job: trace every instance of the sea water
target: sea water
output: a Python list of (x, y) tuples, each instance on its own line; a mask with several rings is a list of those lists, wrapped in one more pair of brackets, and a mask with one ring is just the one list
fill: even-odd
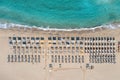
[(71, 29), (78, 28), (90, 28), (105, 24), (113, 23), (115, 22), (119, 22), (120, 20), (120, 0), (0, 0), (0, 22), (11, 23), (26, 25), (32, 26), (45, 27), (63, 29), (68, 29), (73, 28)]

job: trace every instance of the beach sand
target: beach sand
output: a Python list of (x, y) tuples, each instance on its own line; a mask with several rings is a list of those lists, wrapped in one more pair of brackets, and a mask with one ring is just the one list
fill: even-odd
[[(93, 30), (85, 30), (75, 31), (77, 30), (69, 31), (63, 31), (47, 30), (43, 30), (32, 28), (34, 29), (26, 28), (27, 29), (21, 28), (10, 28), (6, 29), (0, 29), (0, 80), (120, 80), (120, 59), (120, 54), (117, 47), (118, 45), (118, 41), (120, 41), (120, 28), (112, 29), (107, 29), (109, 28), (103, 29), (98, 29), (100, 28)], [(22, 36), (26, 37), (35, 36), (43, 36), (46, 38), (49, 36), (54, 36), (52, 35), (59, 36), (81, 36), (85, 37), (89, 36), (93, 37), (98, 36), (110, 36), (115, 37), (116, 41), (115, 43), (116, 43), (116, 63), (114, 64), (109, 64), (105, 63), (101, 64), (97, 64), (93, 63), (94, 67), (95, 68), (91, 70), (83, 68), (80, 68), (81, 64), (67, 64), (63, 63), (63, 67), (60, 69), (57, 67), (54, 68), (56, 69), (49, 69), (46, 65), (44, 61), (44, 59), (40, 62), (42, 63), (36, 63), (18, 62), (13, 62), (11, 63), (7, 62), (7, 56), (12, 53), (12, 51), (8, 42), (8, 37), (13, 36)], [(43, 53), (42, 58), (44, 58), (44, 54)], [(49, 63), (49, 61), (46, 62)], [(84, 67), (84, 64), (83, 65)]]

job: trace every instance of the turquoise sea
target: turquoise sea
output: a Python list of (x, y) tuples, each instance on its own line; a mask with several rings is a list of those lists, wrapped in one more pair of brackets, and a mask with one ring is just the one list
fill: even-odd
[(0, 22), (12, 23), (25, 25), (34, 26), (41, 26), (53, 28), (65, 29), (74, 28), (88, 28), (97, 26), (116, 22), (120, 22), (120, 0), (0, 0)]

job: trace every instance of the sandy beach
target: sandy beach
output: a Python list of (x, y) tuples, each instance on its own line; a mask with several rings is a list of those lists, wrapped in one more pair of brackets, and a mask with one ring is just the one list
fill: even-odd
[[(0, 80), (119, 80), (120, 78), (119, 74), (120, 72), (120, 55), (118, 49), (118, 43), (120, 40), (120, 28), (111, 29), (107, 28), (97, 28), (93, 30), (82, 30), (64, 31), (48, 30), (44, 30), (33, 28), (32, 29), (28, 28), (25, 29), (21, 27), (22, 28), (18, 28), (14, 27), (16, 28), (0, 29), (0, 65)], [(48, 54), (49, 47), (53, 44), (45, 44), (49, 42), (47, 39), (49, 36), (53, 36), (58, 37), (58, 36), (65, 37), (77, 37), (75, 36), (82, 37), (105, 37), (109, 36), (111, 37), (115, 37), (115, 47), (116, 63), (91, 63), (89, 64), (94, 66), (94, 68), (92, 69), (86, 69), (86, 64), (90, 62), (88, 62), (88, 54), (84, 53), (79, 55), (84, 55), (85, 57), (85, 62), (83, 63), (61, 63), (61, 67), (60, 67), (59, 63), (53, 63), (53, 67), (51, 69), (49, 66), (51, 58), (50, 59), (51, 54)], [(44, 49), (44, 53), (40, 53), (42, 54), (36, 53), (31, 53), (32, 55), (38, 55), (38, 54), (41, 56), (40, 60), (41, 59), (40, 63), (38, 62), (8, 62), (8, 55), (10, 55), (14, 54), (13, 52), (13, 48), (10, 46), (9, 41), (9, 37), (44, 37), (44, 40), (40, 42), (43, 43), (42, 48)], [(67, 55), (62, 52), (60, 55)], [(21, 53), (19, 54), (25, 55), (27, 55), (23, 53)], [(28, 56), (30, 53), (27, 54)], [(52, 54), (55, 55), (55, 54), (56, 53)], [(73, 53), (72, 55), (74, 55)]]

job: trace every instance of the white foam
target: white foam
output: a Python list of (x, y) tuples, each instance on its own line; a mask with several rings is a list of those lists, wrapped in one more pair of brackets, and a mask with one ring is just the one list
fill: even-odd
[(42, 30), (50, 30), (63, 31), (72, 31), (77, 30), (75, 31), (86, 30), (93, 30), (93, 31), (97, 28), (101, 28), (102, 30), (102, 28), (115, 29), (118, 27), (120, 27), (120, 24), (116, 25), (118, 26), (111, 24), (98, 26), (93, 28), (81, 28), (77, 29), (79, 28), (73, 29), (61, 29), (53, 28), (49, 28), (49, 26), (46, 28), (45, 29), (42, 25), (41, 27), (33, 26), (24, 25), (11, 23), (0, 23), (0, 28), (3, 29), (11, 28), (15, 27), (20, 28), (21, 27), (25, 29), (28, 28), (32, 28), (30, 29), (35, 28)]

